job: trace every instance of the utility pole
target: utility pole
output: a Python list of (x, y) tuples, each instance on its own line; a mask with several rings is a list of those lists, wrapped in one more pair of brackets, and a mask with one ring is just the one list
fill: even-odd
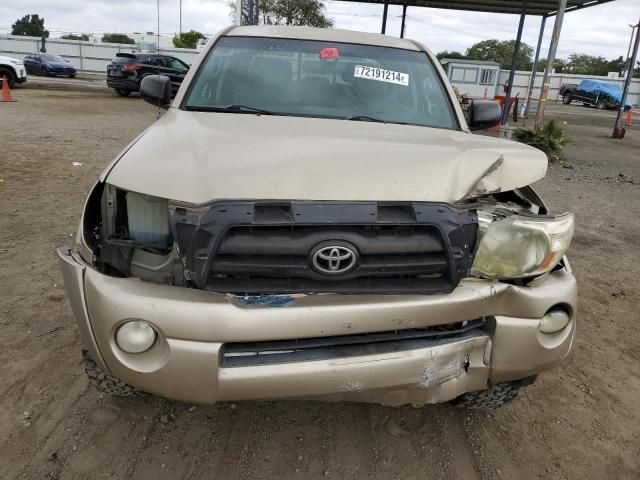
[[(636, 63), (640, 41), (640, 28), (638, 28), (638, 31), (635, 36), (635, 40), (633, 48), (633, 52), (630, 59), (629, 66), (626, 79), (625, 80), (623, 92), (617, 115), (615, 126), (613, 132), (613, 138), (624, 139), (625, 132), (625, 128), (622, 127), (623, 115), (628, 95), (630, 84), (633, 77), (634, 68)], [(640, 19), (638, 25), (640, 26)], [(633, 30), (635, 33), (635, 28)]]
[(544, 112), (547, 102), (550, 85), (550, 77), (554, 64), (564, 15), (567, 3), (567, 0), (559, 0), (551, 41), (550, 47), (547, 59), (547, 64), (544, 73), (540, 96), (537, 108), (536, 119), (535, 121), (536, 125), (543, 125), (544, 121)]
[(182, 0), (179, 0), (179, 34), (183, 33), (182, 32)]

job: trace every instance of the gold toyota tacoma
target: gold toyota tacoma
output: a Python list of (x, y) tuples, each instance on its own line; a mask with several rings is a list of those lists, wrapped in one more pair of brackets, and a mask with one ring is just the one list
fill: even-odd
[(57, 250), (70, 302), (81, 334), (87, 374), (98, 390), (116, 395), (152, 394), (193, 403), (257, 399), (306, 399), (374, 402), (391, 406), (452, 401), (469, 408), (495, 408), (510, 401), (541, 372), (556, 366), (571, 350), (576, 320), (576, 282), (565, 255), (573, 234), (574, 214), (550, 212), (530, 185), (544, 177), (548, 163), (542, 151), (514, 142), (470, 133), (498, 123), (500, 110), (494, 102), (475, 101), (466, 119), (436, 58), (418, 42), (379, 35), (338, 30), (267, 26), (229, 28), (212, 39), (189, 72), (172, 102), (169, 78), (155, 75), (144, 79), (140, 92), (145, 100), (166, 110), (163, 116), (138, 137), (105, 169), (87, 198), (75, 246)]

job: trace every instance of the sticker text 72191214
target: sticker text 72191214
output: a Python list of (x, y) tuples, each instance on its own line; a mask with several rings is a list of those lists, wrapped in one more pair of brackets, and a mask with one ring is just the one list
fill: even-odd
[(355, 65), (354, 77), (381, 81), (405, 86), (409, 86), (409, 74), (372, 67), (359, 65)]

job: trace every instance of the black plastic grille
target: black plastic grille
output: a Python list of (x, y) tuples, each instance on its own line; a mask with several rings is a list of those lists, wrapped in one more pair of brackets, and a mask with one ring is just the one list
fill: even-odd
[(486, 322), (484, 318), (472, 321), (414, 329), (336, 336), (255, 342), (239, 342), (223, 344), (221, 351), (221, 367), (256, 366), (289, 363), (388, 353), (436, 346), (485, 334)]
[[(198, 288), (245, 295), (291, 293), (434, 293), (451, 291), (468, 272), (474, 251), (478, 217), (473, 212), (459, 211), (442, 204), (381, 204), (374, 202), (286, 202), (282, 203), (258, 202), (229, 202), (194, 208), (171, 206), (172, 226), (189, 277)], [(335, 245), (347, 247), (357, 255), (357, 266), (345, 273), (328, 275), (313, 265), (312, 256), (317, 249)]]

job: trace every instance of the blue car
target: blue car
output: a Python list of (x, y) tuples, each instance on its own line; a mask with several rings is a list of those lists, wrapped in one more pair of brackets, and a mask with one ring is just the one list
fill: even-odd
[(24, 64), (28, 74), (37, 74), (51, 76), (67, 76), (71, 78), (76, 77), (76, 69), (69, 62), (69, 61), (59, 56), (50, 54), (34, 54), (24, 57)]

